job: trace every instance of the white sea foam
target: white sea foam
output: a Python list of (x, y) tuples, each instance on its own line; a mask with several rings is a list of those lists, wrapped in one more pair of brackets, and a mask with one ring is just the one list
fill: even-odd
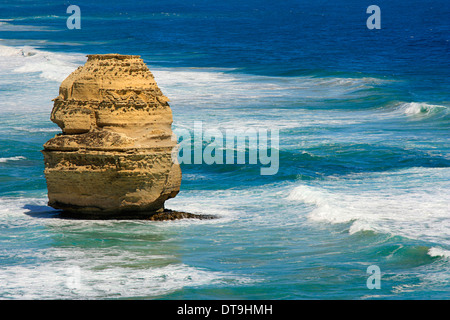
[(299, 128), (326, 126), (341, 126), (357, 124), (368, 120), (358, 115), (339, 112), (335, 110), (322, 110), (310, 109), (310, 101), (321, 101), (325, 98), (339, 98), (345, 95), (358, 95), (361, 88), (369, 88), (383, 81), (375, 78), (325, 78), (305, 76), (293, 77), (276, 77), (233, 73), (231, 69), (222, 69), (200, 68), (193, 69), (183, 68), (154, 68), (150, 66), (157, 82), (163, 91), (170, 99), (171, 106), (174, 111), (174, 128), (181, 127), (192, 128), (194, 121), (203, 121), (204, 129), (215, 128), (227, 129), (266, 128), (284, 130)]
[(23, 127), (13, 127), (13, 129), (17, 131), (21, 131), (33, 133), (46, 132), (61, 132), (61, 129), (58, 127), (56, 126), (52, 128), (48, 127), (49, 128), (41, 128)]
[(297, 201), (312, 206), (308, 217), (313, 221), (333, 223), (352, 223), (348, 232), (353, 233), (370, 230), (438, 243), (445, 245), (450, 245), (448, 237), (450, 230), (449, 206), (450, 200), (450, 187), (448, 179), (448, 168), (415, 168), (396, 172), (365, 174), (364, 178), (356, 176), (318, 187), (303, 185), (295, 187), (286, 198), (291, 201)]
[(194, 224), (221, 224), (229, 222), (237, 218), (236, 212), (229, 204), (229, 197), (235, 194), (234, 193), (230, 194), (229, 191), (205, 191), (197, 190), (194, 192), (185, 191), (182, 196), (178, 196), (167, 201), (165, 205), (168, 209), (181, 211), (204, 215), (213, 215), (218, 217), (218, 219), (204, 219), (206, 220), (189, 219), (174, 221), (162, 221), (161, 224), (164, 225), (180, 226), (182, 227)]
[[(188, 287), (197, 287), (213, 284), (217, 286), (224, 285), (232, 285), (252, 282), (253, 280), (228, 273), (216, 272), (194, 267), (181, 263), (170, 264), (162, 267), (136, 268), (114, 265), (112, 262), (110, 267), (99, 269), (91, 265), (82, 265), (79, 261), (70, 259), (52, 264), (46, 263), (30, 266), (14, 266), (0, 268), (0, 282), (2, 290), (1, 297), (9, 299), (83, 299), (145, 297), (155, 297), (166, 294)], [(67, 259), (70, 255), (69, 248), (63, 258)], [(88, 263), (92, 264), (94, 261), (89, 259)]]
[[(221, 286), (230, 286), (251, 283), (259, 280), (255, 278), (236, 274), (232, 272), (211, 270), (200, 266), (193, 266), (180, 261), (177, 242), (173, 243), (172, 232), (174, 226), (184, 226), (183, 222), (178, 223), (150, 223), (145, 221), (85, 220), (60, 219), (47, 214), (55, 210), (46, 207), (46, 198), (0, 198), (0, 229), (7, 228), (10, 232), (0, 234), (0, 254), (4, 262), (0, 266), (0, 299), (92, 299), (142, 297), (156, 297), (174, 292), (187, 287), (197, 287), (210, 285)], [(47, 231), (55, 236), (56, 243), (61, 242), (61, 245), (41, 246), (33, 248), (33, 241), (46, 243)], [(126, 243), (132, 239), (134, 246), (102, 246), (102, 236), (105, 242), (112, 238), (116, 241)], [(67, 246), (63, 244), (66, 238), (74, 237), (74, 241), (99, 242), (93, 246), (74, 245), (69, 241)], [(7, 264), (7, 259), (33, 260), (33, 264)], [(30, 246), (20, 246), (21, 241), (30, 242)], [(93, 239), (88, 238), (91, 232), (96, 235)], [(145, 240), (139, 246), (139, 237)], [(65, 238), (58, 238), (63, 233)]]
[(22, 156), (16, 156), (12, 157), (0, 158), (0, 163), (4, 163), (10, 161), (14, 161), (25, 160), (26, 158)]
[(61, 82), (82, 63), (84, 63), (86, 59), (84, 55), (78, 54), (61, 54), (39, 50), (29, 46), (13, 47), (0, 45), (0, 68), (4, 71), (27, 74), (28, 73), (36, 73), (45, 79)]
[(354, 92), (362, 88), (369, 88), (384, 81), (374, 78), (325, 78), (307, 76), (291, 77), (277, 77), (250, 75), (231, 73), (233, 69), (185, 68), (151, 68), (156, 80), (163, 91), (168, 92), (171, 99), (181, 99), (192, 100), (192, 96), (199, 97), (206, 103), (214, 101), (216, 106), (227, 105), (235, 101), (251, 101), (255, 99), (269, 99), (282, 101), (288, 95), (296, 97), (319, 99), (336, 97)]
[(0, 45), (0, 85), (2, 88), (2, 105), (0, 109), (0, 113), (18, 112), (22, 111), (29, 112), (50, 112), (52, 107), (52, 99), (57, 96), (60, 82), (80, 65), (84, 63), (86, 59), (84, 55), (76, 54), (72, 54), (54, 53), (36, 49), (29, 46), (8, 46)]
[(432, 257), (442, 257), (445, 259), (450, 259), (450, 250), (446, 250), (439, 247), (433, 247), (428, 250), (428, 254)]

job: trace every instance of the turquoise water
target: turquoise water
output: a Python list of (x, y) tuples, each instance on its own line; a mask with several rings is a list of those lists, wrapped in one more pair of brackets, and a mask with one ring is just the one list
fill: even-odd
[[(368, 4), (349, 0), (339, 3), (288, 1), (281, 5), (263, 1), (215, 3), (173, 0), (154, 3), (135, 1), (132, 5), (98, 1), (94, 5), (80, 0), (82, 30), (66, 29), (66, 6), (56, 1), (38, 5), (28, 1), (4, 1), (0, 6), (0, 99), (0, 299), (436, 299), (449, 299), (450, 243), (450, 147), (449, 142), (450, 6), (444, 1), (397, 3), (378, 1), (382, 12), (382, 30), (367, 30), (365, 23)], [(102, 221), (62, 219), (58, 212), (48, 207), (41, 149), (60, 129), (49, 120), (53, 97), (57, 97), (60, 82), (86, 60), (85, 54), (109, 52), (141, 55), (170, 101), (174, 117), (173, 130), (192, 129), (196, 121), (202, 121), (203, 129), (279, 129), (279, 169), (276, 175), (261, 175), (259, 164), (182, 164), (183, 180), (179, 196), (166, 202), (167, 208), (201, 214), (217, 214), (220, 219), (153, 222), (138, 220), (114, 220)], [(367, 268), (373, 264), (381, 269), (380, 289), (369, 289)]]

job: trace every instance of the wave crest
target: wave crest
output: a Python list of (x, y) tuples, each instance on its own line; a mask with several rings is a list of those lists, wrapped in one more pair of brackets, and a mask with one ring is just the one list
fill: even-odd
[(442, 257), (447, 260), (448, 258), (450, 261), (450, 250), (446, 250), (439, 247), (433, 247), (428, 250), (428, 255), (432, 257)]
[(447, 109), (447, 107), (440, 105), (434, 105), (422, 102), (411, 102), (407, 103), (403, 103), (397, 108), (400, 110), (406, 115), (410, 116), (415, 115), (429, 115), (441, 112)]

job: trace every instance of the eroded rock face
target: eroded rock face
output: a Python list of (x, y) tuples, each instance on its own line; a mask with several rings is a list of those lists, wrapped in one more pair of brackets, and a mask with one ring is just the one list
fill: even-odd
[(76, 70), (61, 83), (59, 96), (54, 99), (54, 106), (50, 118), (64, 131), (44, 144), (45, 175), (47, 182), (49, 202), (50, 206), (72, 212), (102, 214), (106, 215), (137, 211), (150, 214), (163, 211), (165, 201), (178, 193), (181, 182), (181, 171), (179, 165), (172, 160), (172, 153), (177, 145), (171, 129), (172, 114), (168, 101), (157, 85), (152, 74), (139, 56), (111, 54), (105, 55), (89, 55), (86, 64)]

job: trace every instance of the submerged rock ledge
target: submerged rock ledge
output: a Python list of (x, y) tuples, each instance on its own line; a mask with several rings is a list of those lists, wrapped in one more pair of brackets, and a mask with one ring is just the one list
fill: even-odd
[(209, 220), (213, 219), (217, 219), (220, 217), (215, 215), (196, 214), (165, 209), (161, 212), (150, 213), (146, 212), (130, 212), (126, 213), (102, 215), (94, 214), (90, 213), (84, 214), (80, 212), (63, 211), (58, 215), (63, 218), (72, 218), (90, 220), (136, 220), (159, 221), (166, 221), (186, 219)]

